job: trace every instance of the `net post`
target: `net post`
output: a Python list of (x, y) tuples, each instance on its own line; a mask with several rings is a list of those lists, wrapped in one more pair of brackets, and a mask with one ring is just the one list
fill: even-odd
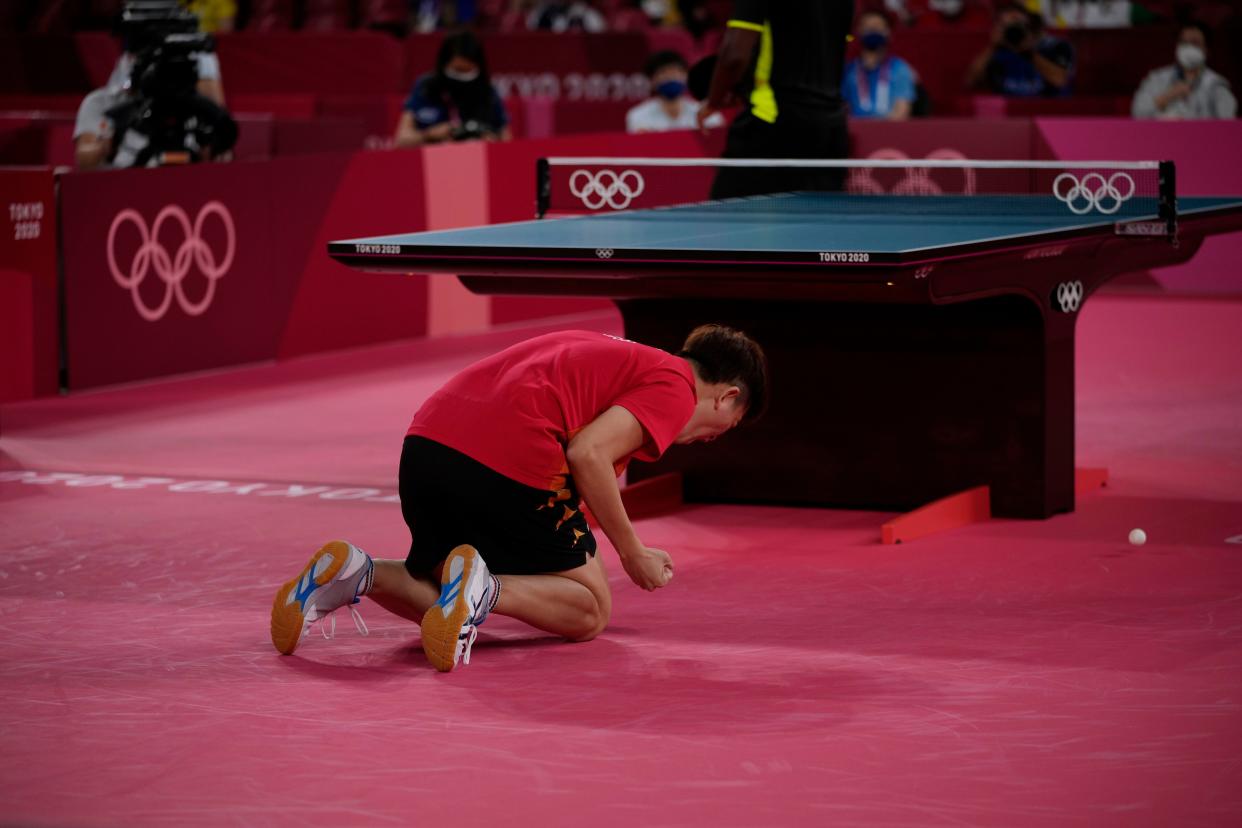
[(1159, 190), (1159, 217), (1165, 221), (1169, 238), (1176, 243), (1177, 237), (1177, 209), (1176, 186), (1176, 172), (1174, 162), (1170, 160), (1160, 161), (1158, 166)]
[(541, 219), (545, 216), (550, 206), (551, 187), (550, 176), (550, 165), (547, 158), (538, 158), (536, 166), (536, 218)]

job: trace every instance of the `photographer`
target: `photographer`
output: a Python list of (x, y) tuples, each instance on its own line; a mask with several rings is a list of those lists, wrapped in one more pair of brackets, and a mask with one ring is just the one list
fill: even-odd
[(421, 144), (475, 139), (496, 140), (511, 140), (508, 117), (500, 97), (491, 83), (482, 46), (476, 36), (469, 32), (461, 32), (445, 38), (438, 53), (435, 71), (419, 78), (405, 104), (394, 138), (397, 147), (413, 147)]
[(999, 7), (996, 14), (991, 43), (973, 62), (968, 71), (967, 87), (986, 89), (996, 94), (1014, 97), (1054, 97), (1068, 94), (1075, 68), (1074, 50), (1068, 42), (1047, 35), (1043, 30), (1042, 17), (1028, 12), (1023, 6), (1014, 3)]
[(142, 167), (215, 160), (226, 154), (236, 142), (237, 124), (224, 108), (196, 92), (198, 56), (207, 44), (202, 34), (171, 34), (139, 55), (129, 83), (121, 89), (106, 87), (90, 93), (79, 109), (74, 132), (76, 162), (81, 170), (102, 167)]

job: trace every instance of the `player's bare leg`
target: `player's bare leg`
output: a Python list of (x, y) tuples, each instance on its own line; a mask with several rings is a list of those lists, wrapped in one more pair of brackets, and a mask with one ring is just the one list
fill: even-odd
[(435, 604), (440, 594), (439, 578), (431, 576), (417, 578), (408, 571), (403, 561), (375, 559), (373, 584), (369, 597), (388, 611), (419, 624), (427, 609)]
[[(514, 618), (537, 628), (576, 641), (586, 641), (598, 635), (607, 624), (611, 614), (611, 595), (603, 565), (597, 556), (593, 556), (581, 567), (561, 573), (540, 575), (498, 575), (502, 586), (500, 595), (492, 612)], [(436, 604), (441, 592), (440, 577), (417, 578), (409, 573), (402, 561), (375, 559), (374, 564), (374, 582), (368, 597), (392, 613), (418, 623), (429, 608)]]
[(604, 568), (598, 554), (589, 557), (583, 566), (560, 573), (540, 575), (501, 575), (502, 590), (493, 612), (520, 620), (534, 627), (576, 641), (588, 641), (604, 630), (611, 616), (611, 596)]

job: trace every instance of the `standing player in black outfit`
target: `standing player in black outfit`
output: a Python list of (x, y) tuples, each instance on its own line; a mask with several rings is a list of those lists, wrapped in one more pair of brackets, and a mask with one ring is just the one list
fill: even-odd
[[(747, 109), (736, 117), (729, 129), (724, 158), (793, 158), (818, 159), (847, 157), (849, 148), (845, 105), (840, 93), (846, 43), (853, 22), (854, 0), (738, 0), (720, 48), (707, 99), (697, 116), (700, 128), (713, 113), (736, 103), (734, 90), (749, 72), (754, 78)], [(720, 168), (713, 184), (711, 198), (724, 198), (792, 190), (840, 190), (844, 177), (844, 170)]]

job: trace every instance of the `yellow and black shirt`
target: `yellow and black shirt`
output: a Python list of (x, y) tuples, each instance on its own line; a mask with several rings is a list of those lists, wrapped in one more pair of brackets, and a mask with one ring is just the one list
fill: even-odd
[(761, 35), (760, 46), (754, 69), (754, 83), (750, 98), (750, 109), (754, 116), (769, 123), (775, 123), (784, 107), (808, 107), (831, 110), (842, 106), (841, 90), (846, 42), (851, 29), (854, 9), (854, 0), (738, 0), (728, 26), (758, 31)]

